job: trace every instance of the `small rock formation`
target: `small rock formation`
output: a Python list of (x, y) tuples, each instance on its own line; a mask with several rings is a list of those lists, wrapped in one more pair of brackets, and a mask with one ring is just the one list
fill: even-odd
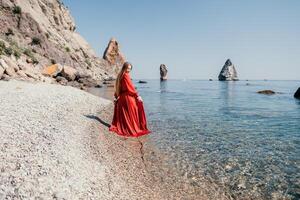
[(61, 75), (67, 79), (69, 81), (74, 81), (76, 77), (77, 71), (77, 70), (73, 68), (68, 66), (64, 66), (62, 72), (61, 70)]
[(227, 60), (224, 65), (218, 77), (219, 81), (237, 81), (238, 79), (236, 70), (230, 59), (227, 59)]
[(261, 90), (263, 91), (259, 91), (256, 93), (268, 95), (272, 95), (276, 93), (275, 92), (271, 90)]
[(9, 67), (3, 59), (0, 59), (0, 68), (1, 66), (4, 70)]
[(209, 79), (209, 81), (213, 81), (213, 79)]
[(114, 81), (110, 80), (106, 80), (102, 83), (105, 85), (107, 86), (105, 87), (114, 87)]
[(62, 65), (58, 64), (55, 64), (48, 66), (43, 69), (42, 74), (47, 76), (54, 77), (62, 71), (63, 67)]
[(8, 64), (6, 60), (8, 59), (0, 59), (0, 67), (4, 70), (4, 74), (9, 75), (7, 76), (12, 77), (16, 76), (16, 72), (18, 69), (18, 68), (16, 69), (14, 65), (9, 65), (9, 62)]
[(167, 68), (165, 64), (161, 64), (160, 67), (160, 79), (161, 81), (166, 80), (167, 80), (167, 72), (168, 72)]
[(4, 68), (3, 70), (2, 66), (0, 66), (0, 79), (1, 79), (4, 73)]
[(16, 75), (15, 71), (13, 67), (9, 67), (5, 69), (5, 73), (11, 77), (12, 77)]
[(296, 92), (295, 92), (294, 96), (295, 98), (300, 99), (300, 86)]
[(140, 80), (137, 82), (143, 84), (147, 83), (147, 81)]
[(57, 76), (56, 79), (57, 82), (63, 85), (65, 85), (69, 82), (68, 81), (65, 77), (59, 76)]
[(119, 44), (115, 38), (112, 38), (109, 42), (107, 47), (103, 55), (103, 59), (105, 59), (111, 65), (118, 65), (116, 66), (121, 67), (125, 61), (125, 58), (123, 54), (121, 53), (120, 49)]

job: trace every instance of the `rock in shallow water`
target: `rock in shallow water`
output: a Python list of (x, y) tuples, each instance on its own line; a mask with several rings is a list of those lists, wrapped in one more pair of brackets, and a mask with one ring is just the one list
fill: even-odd
[(224, 65), (218, 77), (219, 81), (237, 81), (238, 79), (236, 70), (230, 59), (227, 59), (227, 60)]
[(300, 99), (300, 86), (296, 92), (295, 92), (294, 96), (295, 98)]
[(167, 80), (167, 72), (168, 72), (167, 68), (165, 64), (161, 64), (160, 67), (160, 80)]
[(137, 83), (143, 83), (144, 84), (148, 82), (146, 81), (138, 80), (140, 81)]
[(275, 92), (271, 90), (261, 90), (263, 91), (259, 91), (256, 93), (262, 94), (271, 95), (275, 94)]

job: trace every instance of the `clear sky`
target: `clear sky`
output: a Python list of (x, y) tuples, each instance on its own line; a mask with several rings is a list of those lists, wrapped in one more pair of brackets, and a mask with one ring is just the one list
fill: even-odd
[(227, 58), (231, 59), (237, 70), (240, 79), (267, 79), (300, 80), (300, 0), (205, 0), (92, 0), (63, 0), (64, 4), (70, 9), (77, 26), (77, 30), (91, 45), (101, 57), (110, 38), (115, 37), (121, 45), (121, 50), (133, 65), (132, 77), (136, 79), (151, 78), (159, 78), (159, 67), (162, 63), (167, 65), (169, 71), (168, 76), (174, 79), (207, 79), (211, 78), (216, 79)]

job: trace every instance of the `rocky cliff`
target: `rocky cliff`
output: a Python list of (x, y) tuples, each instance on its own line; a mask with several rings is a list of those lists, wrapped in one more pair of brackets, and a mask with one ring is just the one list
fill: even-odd
[[(76, 31), (76, 26), (74, 21), (67, 8), (58, 0), (0, 0), (0, 69), (0, 79), (20, 78), (22, 79), (55, 82), (61, 82), (65, 84), (71, 81), (76, 81), (87, 77), (91, 80), (101, 81), (101, 80), (114, 78), (118, 69), (119, 65), (113, 65), (106, 60), (98, 57), (86, 41)], [(50, 66), (50, 72), (53, 68), (57, 69), (55, 75), (41, 72), (49, 71), (48, 66)], [(66, 73), (61, 73), (66, 65)], [(71, 73), (66, 77), (64, 76), (67, 72)], [(67, 77), (74, 77), (71, 80)], [(81, 80), (79, 83), (85, 81)]]

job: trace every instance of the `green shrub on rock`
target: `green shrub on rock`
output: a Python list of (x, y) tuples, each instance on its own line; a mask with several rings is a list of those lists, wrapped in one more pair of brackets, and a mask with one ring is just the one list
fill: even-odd
[(11, 55), (13, 54), (13, 49), (11, 47), (7, 47), (6, 49), (5, 47), (5, 53), (10, 56)]
[(71, 51), (69, 47), (65, 47), (66, 52), (70, 52)]
[(38, 64), (39, 63), (37, 59), (36, 59), (34, 55), (30, 49), (25, 49), (23, 53), (31, 59), (34, 64)]
[(12, 11), (13, 11), (14, 14), (21, 14), (22, 12), (22, 10), (20, 6), (15, 6)]
[(18, 60), (21, 56), (23, 50), (21, 49), (23, 48), (20, 48), (17, 42), (13, 41), (10, 42), (10, 47), (6, 48), (6, 54), (10, 56), (11, 55), (13, 54)]
[(56, 60), (52, 59), (51, 60), (51, 64), (56, 64), (57, 63)]
[(19, 49), (14, 49), (13, 54), (18, 60), (21, 56), (21, 50)]
[(5, 44), (3, 41), (2, 41), (0, 41), (0, 55), (3, 55), (5, 52), (5, 47), (6, 49)]
[(14, 35), (14, 33), (12, 29), (10, 28), (8, 28), (7, 32), (4, 34), (7, 35), (5, 36)]
[(31, 44), (34, 45), (40, 45), (41, 43), (41, 42), (40, 38), (36, 37), (33, 37), (32, 40)]
[(91, 68), (92, 67), (92, 63), (87, 59), (86, 58), (85, 63), (89, 66), (86, 68)]

